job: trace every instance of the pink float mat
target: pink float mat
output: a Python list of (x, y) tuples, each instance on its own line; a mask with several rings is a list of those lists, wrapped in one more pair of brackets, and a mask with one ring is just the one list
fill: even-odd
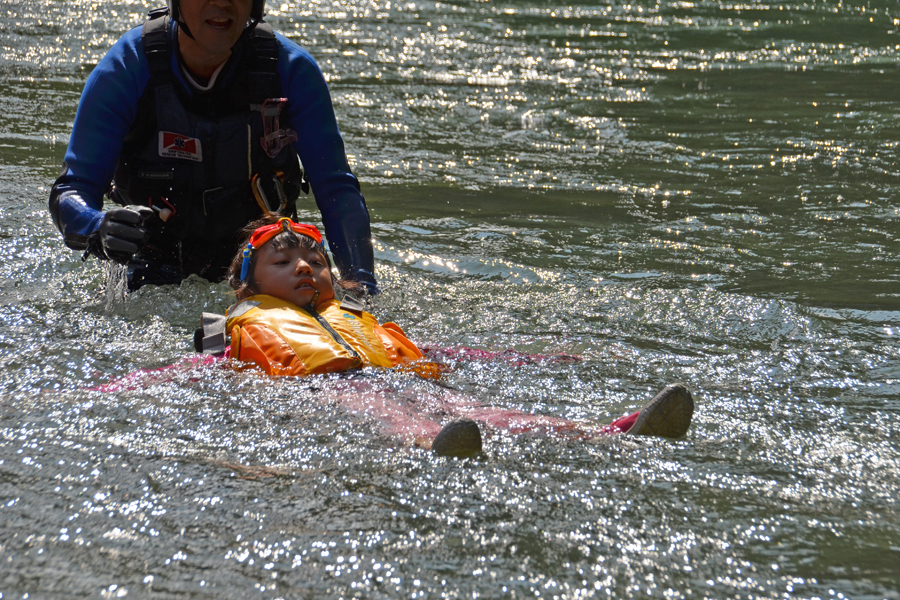
[(329, 402), (347, 413), (371, 418), (378, 422), (383, 434), (425, 447), (430, 447), (430, 442), (440, 431), (444, 424), (461, 417), (469, 418), (479, 423), (484, 433), (490, 435), (495, 433), (518, 434), (585, 439), (624, 432), (631, 426), (638, 413), (619, 419), (608, 425), (579, 422), (551, 416), (528, 413), (518, 410), (487, 405), (474, 398), (453, 390), (442, 389), (431, 392), (383, 389), (365, 380), (350, 380), (336, 384), (329, 392)]
[[(327, 400), (331, 404), (335, 404), (348, 413), (368, 417), (378, 422), (383, 434), (416, 445), (428, 447), (443, 425), (454, 419), (463, 417), (472, 419), (479, 423), (487, 433), (496, 432), (585, 438), (626, 432), (637, 417), (637, 413), (624, 417), (604, 426), (486, 405), (475, 399), (452, 390), (441, 390), (436, 393), (399, 391), (380, 388), (365, 380), (349, 380), (336, 383)], [(172, 365), (154, 369), (143, 369), (102, 385), (89, 388), (93, 391), (112, 392), (142, 389), (151, 385), (165, 383), (180, 375), (189, 373), (196, 368), (221, 364), (223, 368), (230, 352), (228, 348), (223, 356), (195, 354), (184, 358)], [(553, 355), (526, 354), (511, 350), (493, 352), (464, 348), (428, 348), (425, 356), (433, 360), (439, 356), (452, 357), (458, 360), (500, 361), (525, 364), (547, 360), (567, 362), (581, 360), (576, 356), (563, 354)]]
[(89, 388), (90, 391), (115, 392), (130, 390), (138, 390), (150, 385), (165, 383), (173, 379), (178, 375), (189, 372), (197, 367), (214, 365), (224, 362), (230, 354), (230, 348), (226, 348), (225, 354), (221, 356), (194, 354), (181, 359), (174, 364), (154, 369), (142, 369), (128, 374), (105, 384)]
[[(218, 356), (199, 354), (190, 355), (171, 365), (154, 369), (145, 369), (139, 370), (107, 383), (89, 389), (93, 391), (112, 392), (140, 389), (144, 386), (167, 382), (177, 375), (188, 372), (195, 367), (213, 365), (225, 361), (230, 355), (230, 346), (226, 346), (225, 355)], [(524, 353), (511, 349), (499, 351), (489, 351), (463, 347), (445, 347), (445, 348), (422, 346), (422, 350), (427, 359), (438, 362), (442, 360), (471, 361), (497, 361), (515, 365), (532, 364), (542, 362), (580, 362), (581, 357), (565, 353), (547, 354), (536, 354)]]

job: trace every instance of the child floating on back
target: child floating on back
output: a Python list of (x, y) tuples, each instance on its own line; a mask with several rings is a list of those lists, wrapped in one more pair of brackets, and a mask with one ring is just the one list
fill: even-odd
[(424, 358), (418, 348), (408, 340), (399, 327), (392, 323), (381, 325), (357, 303), (343, 307), (335, 298), (334, 286), (342, 284), (332, 276), (319, 232), (314, 226), (294, 223), (286, 218), (254, 229), (246, 247), (232, 262), (229, 278), (240, 303), (229, 311), (227, 328), (231, 333), (232, 357), (255, 363), (271, 375), (304, 375), (342, 371), (365, 366), (392, 367), (406, 364)]
[[(352, 291), (353, 283), (338, 280), (329, 266), (321, 235), (316, 227), (273, 216), (260, 219), (247, 227), (244, 249), (233, 259), (228, 280), (235, 289), (239, 303), (228, 310), (226, 330), (231, 335), (230, 354), (233, 359), (255, 364), (269, 374), (279, 376), (301, 376), (341, 371), (363, 367), (396, 367), (412, 370), (426, 377), (440, 376), (440, 368), (424, 358), (423, 354), (394, 322), (381, 324), (349, 295), (342, 303), (335, 299), (335, 286)], [(600, 428), (561, 419), (489, 407), (469, 399), (451, 403), (455, 411), (442, 406), (439, 412), (461, 416), (442, 427), (430, 420), (417, 424), (417, 442), (442, 455), (470, 455), (481, 451), (481, 436), (476, 420), (486, 427), (516, 431), (543, 430), (564, 431), (584, 435), (619, 433), (680, 437), (688, 430), (693, 412), (693, 401), (690, 390), (679, 384), (666, 387), (640, 411)]]

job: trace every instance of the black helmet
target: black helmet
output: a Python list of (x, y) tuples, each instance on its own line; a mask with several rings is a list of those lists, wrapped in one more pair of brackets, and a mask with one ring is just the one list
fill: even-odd
[[(251, 19), (254, 21), (258, 21), (262, 20), (265, 0), (253, 0), (253, 3), (251, 11)], [(167, 0), (167, 4), (170, 17), (176, 21), (180, 21), (180, 17), (179, 8), (180, 0)]]

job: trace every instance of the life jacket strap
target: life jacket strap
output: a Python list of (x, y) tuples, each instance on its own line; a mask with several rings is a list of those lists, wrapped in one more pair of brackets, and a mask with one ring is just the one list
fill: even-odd
[(205, 354), (220, 355), (224, 354), (226, 345), (225, 342), (226, 316), (218, 314), (203, 312), (201, 319), (202, 328), (195, 333), (195, 347), (199, 345), (198, 351)]
[(229, 308), (227, 312), (228, 318), (238, 318), (249, 310), (258, 306), (261, 304), (259, 301), (245, 300)]
[(365, 304), (355, 297), (348, 294), (343, 297), (340, 305), (340, 309), (348, 311), (360, 313), (364, 311), (366, 307)]

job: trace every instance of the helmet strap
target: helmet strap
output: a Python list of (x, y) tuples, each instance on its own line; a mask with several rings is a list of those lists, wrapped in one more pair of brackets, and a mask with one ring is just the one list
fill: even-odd
[(178, 24), (180, 29), (182, 29), (187, 36), (192, 40), (196, 40), (186, 23), (182, 21), (176, 21)]

